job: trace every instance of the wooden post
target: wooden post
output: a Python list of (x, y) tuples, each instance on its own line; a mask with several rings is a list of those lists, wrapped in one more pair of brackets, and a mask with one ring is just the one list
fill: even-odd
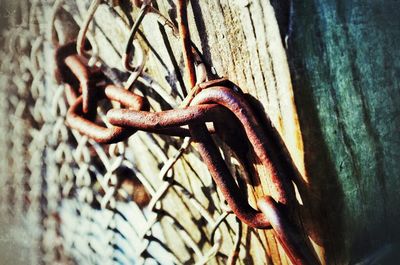
[(373, 257), (377, 259), (374, 264), (396, 264), (398, 257), (393, 256), (399, 249), (400, 229), (398, 225), (400, 220), (399, 203), (399, 156), (400, 144), (399, 137), (400, 114), (399, 96), (400, 66), (398, 62), (400, 38), (399, 30), (400, 24), (399, 13), (400, 3), (392, 1), (359, 1), (336, 0), (334, 1), (294, 1), (292, 25), (292, 30), (289, 40), (289, 55), (294, 83), (294, 92), (304, 144), (305, 165), (309, 181), (309, 208), (312, 213), (312, 228), (315, 232), (315, 240), (325, 247), (325, 257), (327, 264), (355, 264)]

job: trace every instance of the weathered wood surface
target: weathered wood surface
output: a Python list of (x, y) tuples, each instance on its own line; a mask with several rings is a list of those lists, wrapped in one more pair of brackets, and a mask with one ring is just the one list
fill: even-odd
[(367, 264), (397, 264), (399, 257), (391, 256), (387, 252), (399, 253), (400, 223), (399, 197), (400, 111), (400, 65), (398, 60), (400, 53), (400, 22), (399, 15), (400, 3), (396, 1), (358, 1), (336, 0), (334, 1), (294, 1), (292, 23), (293, 28), (289, 40), (289, 55), (294, 85), (294, 92), (304, 144), (305, 164), (311, 187), (310, 197), (314, 219), (313, 226), (318, 230), (320, 243), (325, 246), (325, 256), (328, 264), (352, 264), (381, 253), (386, 258)]

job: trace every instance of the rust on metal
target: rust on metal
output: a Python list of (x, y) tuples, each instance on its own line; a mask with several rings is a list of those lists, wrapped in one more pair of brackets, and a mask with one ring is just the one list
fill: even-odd
[(310, 244), (303, 234), (300, 233), (301, 230), (289, 220), (285, 214), (284, 215), (286, 205), (279, 205), (271, 196), (267, 196), (257, 201), (257, 203), (259, 208), (269, 221), (275, 233), (278, 240), (281, 244), (292, 263), (296, 265), (318, 265), (320, 263)]
[[(203, 62), (191, 43), (187, 17), (187, 3), (183, 0), (177, 0), (177, 18), (184, 61), (190, 88), (186, 97), (177, 109), (154, 112), (150, 112), (146, 100), (142, 97), (115, 85), (98, 86), (99, 81), (105, 82), (105, 77), (97, 68), (88, 68), (86, 59), (76, 53), (82, 54), (88, 26), (100, 1), (93, 0), (92, 4), (78, 38), (78, 44), (70, 43), (59, 48), (56, 54), (57, 63), (61, 78), (67, 84), (66, 93), (71, 106), (67, 114), (67, 123), (72, 128), (100, 143), (115, 143), (124, 140), (138, 130), (173, 136), (184, 137), (190, 136), (197, 144), (197, 148), (218, 187), (232, 210), (239, 219), (251, 227), (261, 229), (273, 229), (292, 263), (296, 265), (320, 264), (308, 241), (301, 232), (302, 230), (293, 222), (291, 212), (297, 205), (293, 183), (295, 171), (283, 161), (285, 155), (273, 141), (277, 140), (267, 134), (240, 89), (227, 79), (219, 79), (206, 82), (207, 76)], [(229, 170), (210, 133), (215, 133), (235, 151), (242, 152), (245, 145), (233, 143), (233, 132), (224, 132), (224, 128), (235, 128), (238, 134), (244, 136), (265, 169), (273, 187), (272, 195), (258, 200), (259, 211), (251, 206), (246, 195), (239, 187)], [(123, 65), (128, 71), (141, 73), (141, 68), (133, 67), (131, 63), (134, 50), (134, 37), (147, 13), (153, 12), (176, 32), (176, 27), (153, 9), (151, 1), (133, 1), (134, 5), (142, 7), (130, 32), (123, 57)], [(112, 109), (107, 112), (107, 119), (112, 126), (108, 128), (96, 123), (94, 116), (98, 102), (101, 98), (119, 102), (125, 109)], [(209, 122), (220, 125), (222, 129), (207, 127)], [(199, 80), (196, 80), (196, 70), (198, 66)]]
[(221, 105), (230, 110), (238, 119), (240, 121), (253, 148), (255, 153), (263, 164), (266, 169), (269, 173), (269, 176), (275, 187), (278, 201), (284, 204), (287, 204), (295, 201), (293, 184), (291, 182), (291, 178), (283, 167), (280, 167), (279, 156), (272, 146), (271, 144), (271, 140), (266, 138), (265, 133), (254, 114), (250, 106), (242, 96), (227, 87), (219, 86), (215, 86), (207, 89), (203, 90), (192, 100), (191, 105), (196, 105), (216, 103)]
[(208, 133), (206, 127), (203, 125), (198, 125), (195, 127), (189, 127), (193, 138), (197, 143), (197, 148), (209, 170), (212, 177), (223, 194), (231, 209), (239, 219), (248, 225), (255, 228), (264, 229), (270, 228), (270, 224), (269, 221), (263, 213), (256, 210), (249, 205), (247, 198), (239, 188), (229, 171), (227, 166), (221, 156), (211, 137)]
[[(144, 98), (124, 89), (109, 84), (102, 93), (98, 87), (93, 89), (90, 82), (94, 75), (76, 54), (65, 53), (65, 58), (59, 58), (63, 63), (62, 67), (69, 69), (79, 84), (82, 95), (78, 97), (67, 113), (67, 122), (69, 126), (100, 143), (114, 143), (124, 140), (137, 130), (182, 137), (191, 136), (197, 144), (198, 149), (213, 178), (232, 210), (239, 219), (251, 227), (262, 229), (273, 229), (293, 264), (319, 264), (307, 240), (301, 238), (300, 229), (289, 221), (289, 214), (279, 208), (277, 202), (284, 205), (289, 209), (295, 206), (296, 201), (292, 181), (291, 171), (286, 169), (281, 162), (281, 154), (268, 138), (249, 104), (241, 94), (236, 86), (228, 80), (221, 79), (194, 85), (188, 96), (181, 105), (182, 108), (157, 112), (149, 112)], [(212, 138), (205, 122), (219, 122), (227, 111), (233, 114), (240, 123), (242, 128), (245, 133), (255, 153), (264, 166), (275, 190), (276, 201), (270, 197), (262, 198), (258, 202), (261, 211), (254, 209), (235, 181)], [(119, 102), (128, 109), (110, 109), (106, 116), (113, 127), (107, 128), (99, 125), (84, 115), (89, 112), (100, 98), (105, 98)], [(69, 85), (69, 92), (71, 99), (77, 96), (73, 88)], [(90, 93), (96, 91), (97, 96)], [(223, 130), (219, 134), (224, 135)]]
[(76, 54), (76, 42), (71, 42), (58, 48), (56, 54), (56, 61), (59, 74), (62, 81), (70, 85), (74, 88), (78, 87), (82, 95), (82, 111), (85, 113), (89, 112), (90, 109), (92, 109), (94, 88), (94, 80), (92, 80), (93, 73), (92, 73), (88, 66), (85, 65), (83, 61), (85, 59)]
[(191, 88), (195, 86), (196, 82), (196, 74), (193, 60), (192, 45), (191, 47), (190, 33), (188, 24), (187, 13), (187, 0), (177, 0), (177, 16), (179, 32), (181, 43), (185, 65), (189, 79), (189, 84)]
[(261, 161), (266, 169), (276, 191), (277, 199), (281, 206), (271, 197), (267, 196), (258, 200), (257, 204), (261, 211), (256, 210), (249, 205), (247, 198), (239, 188), (224, 161), (218, 149), (206, 129), (204, 125), (189, 126), (194, 141), (197, 142), (197, 147), (214, 180), (221, 191), (229, 205), (237, 217), (249, 226), (261, 229), (273, 228), (279, 240), (292, 263), (296, 265), (316, 265), (320, 263), (309, 242), (301, 232), (301, 230), (295, 223), (290, 221), (290, 215), (291, 207), (295, 207), (296, 203), (294, 188), (291, 182), (293, 178), (289, 173), (294, 171), (284, 169), (281, 164), (278, 150), (274, 149), (269, 139), (265, 135), (250, 106), (241, 95), (226, 87), (220, 86), (215, 86), (201, 91), (191, 102), (191, 105), (211, 104), (216, 103), (223, 106), (231, 111), (241, 123), (249, 141), (253, 148), (255, 153)]
[[(82, 108), (83, 100), (82, 96), (80, 96), (68, 111), (66, 120), (68, 125), (72, 128), (100, 143), (114, 143), (122, 141), (134, 133), (136, 130), (129, 128), (124, 128), (116, 126), (109, 128), (104, 127), (97, 124), (93, 121), (84, 117)], [(117, 101), (126, 107), (138, 110), (142, 109), (144, 106), (144, 102), (142, 97), (137, 95), (122, 88), (117, 87), (113, 85), (109, 85), (105, 88), (104, 93), (105, 97), (111, 100)]]
[(129, 109), (112, 109), (108, 111), (107, 116), (108, 120), (113, 124), (126, 127), (131, 127), (142, 130), (155, 130), (159, 129), (183, 126), (195, 122), (202, 122), (213, 121), (217, 113), (221, 111), (221, 107), (216, 104), (202, 104), (204, 105), (193, 106), (181, 109), (176, 109), (157, 112), (137, 111)]

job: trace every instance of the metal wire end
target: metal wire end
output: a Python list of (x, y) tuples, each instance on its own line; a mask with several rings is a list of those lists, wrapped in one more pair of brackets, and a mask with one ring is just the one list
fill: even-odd
[[(86, 16), (83, 22), (77, 38), (77, 44), (76, 46), (78, 55), (82, 56), (86, 55), (85, 50), (85, 44), (87, 37), (86, 37), (90, 23), (93, 19), (95, 13), (102, 1), (103, 0), (93, 0), (90, 5)], [(94, 55), (90, 56), (93, 57), (93, 56)]]

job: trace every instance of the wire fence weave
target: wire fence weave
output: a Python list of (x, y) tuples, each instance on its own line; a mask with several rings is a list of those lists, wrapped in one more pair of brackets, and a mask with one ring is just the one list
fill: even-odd
[[(241, 239), (241, 224), (233, 217), (216, 191), (205, 166), (200, 163), (190, 163), (200, 158), (190, 145), (190, 138), (178, 139), (138, 132), (126, 141), (109, 145), (101, 145), (66, 127), (65, 120), (68, 107), (64, 92), (65, 86), (57, 83), (54, 77), (55, 66), (54, 57), (55, 47), (50, 31), (64, 16), (58, 16), (55, 22), (52, 17), (56, 6), (73, 16), (78, 25), (83, 21), (74, 10), (81, 8), (73, 3), (63, 6), (62, 1), (31, 1), (22, 3), (18, 11), (20, 20), (12, 22), (11, 28), (3, 33), (4, 43), (1, 53), (0, 126), (3, 136), (0, 140), (1, 158), (1, 213), (14, 221), (23, 222), (23, 228), (32, 232), (31, 264), (196, 264), (233, 262), (236, 257)], [(148, 97), (153, 109), (158, 109), (169, 103), (178, 105), (179, 101), (166, 95), (145, 72), (138, 81), (139, 90)], [(232, 249), (229, 256), (220, 251), (223, 243)], [(167, 97), (167, 102), (158, 102)], [(153, 91), (164, 93), (160, 95)]]

